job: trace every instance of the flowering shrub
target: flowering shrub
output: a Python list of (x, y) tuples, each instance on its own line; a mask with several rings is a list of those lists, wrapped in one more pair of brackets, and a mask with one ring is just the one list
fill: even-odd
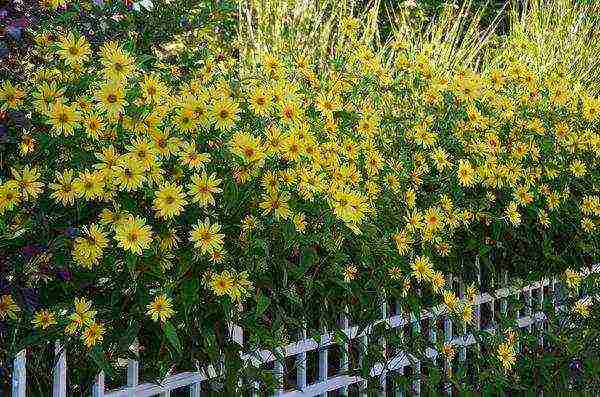
[[(405, 313), (439, 303), (446, 305), (456, 324), (473, 328), (473, 306), (478, 286), (474, 270), (477, 265), (493, 275), (509, 269), (512, 275), (531, 280), (566, 272), (572, 288), (582, 266), (597, 263), (600, 208), (598, 177), (600, 100), (581, 87), (569, 86), (560, 75), (538, 76), (523, 63), (506, 60), (506, 67), (481, 71), (464, 68), (446, 69), (428, 48), (413, 46), (402, 35), (379, 49), (365, 37), (361, 20), (342, 15), (333, 57), (317, 60), (293, 46), (247, 46), (241, 56), (185, 46), (196, 38), (186, 34), (169, 47), (171, 58), (119, 39), (93, 43), (78, 31), (63, 29), (58, 35), (35, 31), (35, 54), (43, 64), (26, 80), (7, 79), (1, 83), (0, 236), (2, 251), (0, 285), (0, 340), (8, 349), (0, 358), (4, 362), (21, 348), (59, 342), (68, 347), (70, 360), (85, 362), (73, 377), (82, 390), (99, 368), (118, 378), (116, 366), (131, 355), (129, 348), (137, 337), (147, 373), (159, 378), (169, 371), (226, 358), (226, 388), (236, 388), (238, 378), (259, 378), (269, 383), (269, 373), (241, 367), (237, 345), (227, 338), (227, 327), (237, 323), (247, 332), (245, 349), (280, 347), (301, 329), (337, 328), (338, 313), (347, 312), (354, 323), (364, 325), (378, 317), (378, 296), (401, 300)], [(492, 337), (496, 354), (482, 362), (481, 384), (500, 384), (488, 375), (499, 373), (503, 386), (541, 381), (519, 379), (515, 330)], [(446, 284), (449, 275), (460, 275), (470, 286), (461, 298)], [(576, 302), (576, 316), (598, 318), (588, 299)], [(363, 364), (367, 368), (383, 354), (374, 351)], [(449, 358), (454, 355), (452, 346), (441, 347)], [(380, 329), (390, 343), (400, 343)], [(402, 344), (408, 350), (427, 348)]]

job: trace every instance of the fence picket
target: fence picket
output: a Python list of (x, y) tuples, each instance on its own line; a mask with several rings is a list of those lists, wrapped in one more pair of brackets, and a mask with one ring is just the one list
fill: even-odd
[(67, 379), (66, 368), (66, 351), (64, 347), (63, 348), (58, 340), (55, 345), (55, 349), (56, 363), (53, 372), (53, 397), (66, 397), (66, 383)]
[[(136, 388), (139, 383), (139, 363), (137, 360), (129, 359), (127, 366), (127, 387), (129, 388), (128, 393), (128, 397), (135, 397), (136, 393)], [(130, 348), (130, 350), (138, 356), (139, 351), (139, 343), (136, 339)]]
[(26, 350), (21, 350), (16, 356), (14, 360), (14, 366), (12, 382), (12, 395), (15, 397), (26, 397)]
[[(297, 387), (302, 391), (307, 385), (307, 373), (306, 369), (307, 363), (307, 355), (306, 351), (303, 351), (296, 356), (296, 367)], [(304, 328), (301, 332), (301, 340), (306, 340), (307, 333)]]
[(92, 388), (92, 397), (104, 397), (105, 393), (105, 376), (103, 371), (101, 371), (97, 376), (94, 384)]
[(190, 397), (200, 397), (201, 393), (201, 383), (199, 382), (191, 385), (190, 386)]
[(284, 366), (282, 361), (278, 359), (275, 362), (275, 369), (274, 369), (277, 382), (277, 386), (274, 395), (276, 396), (280, 396), (283, 394), (284, 388)]

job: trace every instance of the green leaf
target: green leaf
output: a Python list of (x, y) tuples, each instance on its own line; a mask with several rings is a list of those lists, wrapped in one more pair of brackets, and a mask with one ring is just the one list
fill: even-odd
[(264, 295), (260, 295), (258, 298), (257, 304), (256, 313), (257, 316), (261, 316), (265, 311), (269, 305), (270, 303), (270, 299)]
[(169, 342), (177, 351), (181, 352), (182, 350), (181, 344), (176, 330), (173, 325), (169, 322), (168, 321), (164, 323), (163, 330)]

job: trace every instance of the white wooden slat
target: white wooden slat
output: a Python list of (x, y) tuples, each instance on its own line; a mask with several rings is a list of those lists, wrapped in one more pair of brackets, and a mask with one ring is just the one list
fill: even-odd
[[(340, 366), (340, 371), (344, 376), (348, 372), (349, 368), (349, 343), (344, 342), (341, 349)], [(341, 321), (341, 325), (343, 329), (347, 329), (349, 326), (349, 321), (348, 310), (347, 307), (342, 315)], [(345, 397), (348, 395), (348, 386), (344, 385), (340, 390), (341, 395)]]
[[(136, 360), (128, 359), (127, 370), (127, 387), (129, 388), (128, 393), (128, 397), (136, 397), (135, 389), (139, 384), (139, 362)], [(138, 356), (139, 351), (139, 343), (136, 339), (130, 348), (130, 350)]]
[[(382, 319), (387, 319), (388, 317), (387, 302), (387, 298), (384, 292), (381, 297), (380, 314)], [(386, 397), (386, 377), (384, 373), (380, 377), (380, 386), (382, 390), (377, 394), (381, 397)], [(384, 359), (387, 359), (386, 348), (386, 342), (385, 337), (380, 337), (379, 343), (382, 348)]]
[(190, 385), (190, 397), (200, 397), (201, 395), (201, 383), (195, 383)]
[[(304, 350), (296, 356), (296, 370), (297, 386), (300, 390), (304, 390), (307, 385), (307, 354)], [(304, 328), (301, 332), (301, 340), (306, 340), (307, 333)]]
[[(464, 280), (462, 278), (460, 279), (459, 280), (459, 298), (462, 300), (466, 299), (465, 298), (465, 289), (466, 289)], [(458, 352), (459, 362), (463, 364), (466, 360), (466, 347), (464, 346), (460, 346)], [(465, 335), (466, 331), (466, 325), (461, 323), (460, 328), (461, 326), (460, 333), (461, 335)]]
[[(363, 368), (362, 367), (364, 360), (364, 356), (366, 353), (368, 342), (368, 337), (366, 334), (361, 336), (358, 340), (359, 340), (359, 367)], [(367, 396), (367, 380), (363, 380), (359, 382), (359, 397), (363, 397)]]
[(164, 390), (166, 391), (161, 392), (159, 396), (162, 397), (170, 397), (171, 395), (171, 390)]
[(14, 360), (12, 380), (12, 396), (17, 397), (26, 397), (26, 389), (27, 385), (26, 378), (26, 350), (21, 350), (16, 356)]
[(105, 397), (105, 377), (104, 372), (100, 372), (97, 376), (94, 384), (92, 388), (92, 397)]
[(56, 362), (55, 366), (53, 370), (53, 397), (66, 397), (67, 376), (66, 351), (61, 345), (58, 340), (55, 345), (55, 352)]
[[(419, 360), (414, 360), (416, 361), (413, 366), (413, 373), (416, 378), (413, 382), (412, 386), (413, 392), (416, 396), (420, 396), (420, 389), (421, 385), (420, 378), (421, 368), (421, 364)], [(420, 334), (421, 332), (420, 318), (415, 316), (411, 312), (412, 324), (414, 333)]]
[(278, 360), (275, 361), (275, 365), (274, 369), (275, 375), (277, 382), (277, 387), (276, 387), (274, 395), (276, 396), (280, 396), (283, 394), (284, 388), (283, 389), (284, 383), (284, 366), (282, 361), (278, 359)]
[[(321, 344), (325, 347), (318, 349), (318, 382), (326, 382), (328, 377), (328, 350), (327, 345), (328, 345), (326, 337), (322, 336), (321, 339)], [(326, 397), (326, 394), (320, 394), (319, 397)]]

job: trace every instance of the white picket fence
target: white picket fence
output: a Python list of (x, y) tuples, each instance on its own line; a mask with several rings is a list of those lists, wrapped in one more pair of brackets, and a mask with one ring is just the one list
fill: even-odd
[[(325, 332), (316, 340), (306, 337), (280, 348), (276, 355), (269, 349), (242, 354), (243, 361), (258, 365), (272, 364), (280, 386), (275, 392), (275, 396), (293, 397), (298, 396), (327, 396), (327, 392), (336, 391), (346, 396), (350, 385), (357, 385), (361, 396), (365, 396), (366, 379), (349, 375), (349, 344), (342, 345), (340, 360), (335, 376), (328, 377), (328, 350), (336, 344), (334, 333)], [(389, 328), (402, 330), (408, 326), (417, 332), (425, 332), (430, 341), (435, 342), (442, 336), (444, 341), (457, 347), (459, 361), (466, 361), (466, 348), (476, 342), (474, 335), (462, 331), (453, 333), (453, 325), (447, 314), (445, 306), (441, 305), (422, 311), (418, 319), (414, 314), (400, 313), (398, 303), (391, 304), (383, 297), (380, 303), (381, 319), (360, 332), (358, 326), (349, 324), (347, 317), (342, 316), (343, 331), (350, 341), (359, 341), (361, 346), (366, 346), (371, 330), (377, 323), (385, 321)], [(509, 296), (525, 298), (525, 309), (518, 314), (517, 323), (520, 328), (542, 326), (546, 316), (541, 310), (544, 299), (551, 299), (557, 305), (555, 297), (555, 280), (546, 279), (521, 288), (505, 287), (497, 290), (493, 293), (483, 293), (477, 296), (474, 305), (475, 324), (477, 329), (495, 333), (495, 304), (499, 301), (500, 313), (506, 316)], [(127, 366), (127, 385), (117, 390), (106, 391), (104, 373), (98, 375), (93, 386), (92, 397), (137, 397), (154, 396), (169, 397), (171, 391), (188, 386), (190, 397), (200, 397), (209, 380), (219, 377), (217, 367), (209, 365), (197, 372), (186, 372), (169, 376), (161, 384), (139, 383), (139, 362), (129, 359)], [(410, 367), (413, 375), (421, 374), (421, 364), (418, 358), (400, 351), (385, 361), (371, 367), (370, 376), (379, 378), (383, 389), (379, 394), (384, 396), (387, 376), (405, 372)], [(66, 352), (57, 344), (52, 397), (67, 397), (67, 375)], [(21, 351), (14, 360), (12, 391), (14, 397), (26, 397), (26, 351)], [(285, 363), (276, 357), (295, 358), (296, 385), (293, 391), (284, 387)], [(308, 384), (307, 369), (307, 354), (312, 351), (318, 351), (318, 370), (316, 382)], [(243, 332), (240, 327), (230, 326), (230, 337), (243, 346)], [(487, 304), (491, 318), (488, 325), (482, 323), (481, 313)], [(418, 375), (412, 383), (412, 395), (420, 395), (420, 380)], [(434, 349), (428, 348), (425, 355), (434, 361), (439, 353)], [(437, 319), (443, 319), (443, 335), (438, 334)], [(464, 283), (458, 281), (459, 296), (464, 297)], [(422, 320), (428, 320), (428, 330), (421, 329)], [(394, 390), (390, 395), (401, 396), (405, 394), (400, 390)], [(254, 396), (260, 396), (259, 385), (255, 384)], [(600, 272), (600, 265), (588, 270), (592, 272)], [(455, 286), (450, 278), (450, 286)]]

